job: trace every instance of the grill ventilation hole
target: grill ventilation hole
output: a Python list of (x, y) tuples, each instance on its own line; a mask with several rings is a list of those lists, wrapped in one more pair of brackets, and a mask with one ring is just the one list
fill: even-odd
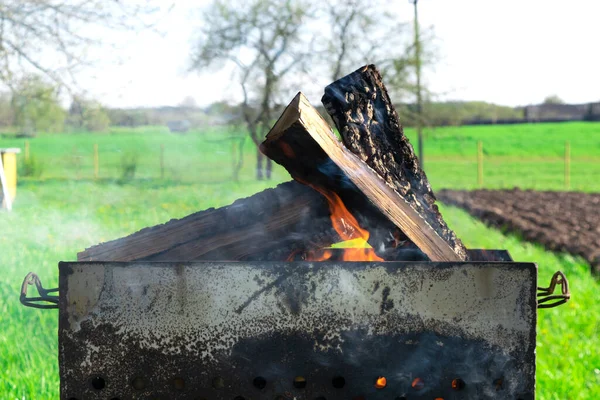
[(412, 383), (411, 386), (416, 390), (422, 390), (425, 386), (425, 385), (424, 381), (420, 378), (415, 378)]
[(376, 389), (382, 389), (386, 387), (387, 385), (387, 379), (384, 377), (381, 376), (377, 378), (374, 385)]
[(393, 400), (407, 400), (407, 398), (403, 396), (399, 396), (401, 397), (397, 397)]
[(297, 376), (294, 378), (293, 385), (296, 389), (297, 388), (301, 389), (306, 387), (307, 383), (306, 379), (302, 376)]
[(177, 390), (183, 390), (185, 387), (185, 381), (183, 378), (179, 377), (175, 377), (173, 381), (173, 387)]
[(133, 388), (137, 390), (143, 390), (145, 387), (145, 383), (144, 379), (140, 377), (137, 377), (133, 379), (132, 384)]
[(237, 396), (232, 400), (244, 400), (246, 399), (242, 396)]
[(267, 383), (265, 378), (259, 376), (259, 377), (254, 378), (253, 383), (254, 387), (255, 387), (260, 390), (261, 390), (265, 388)]
[(92, 376), (91, 383), (92, 387), (96, 390), (101, 390), (105, 388), (106, 384), (105, 379), (100, 376), (94, 376), (93, 378)]
[(283, 396), (281, 395), (277, 395), (279, 396), (276, 396), (274, 400), (285, 400), (287, 399)]
[(225, 384), (224, 379), (221, 377), (216, 377), (212, 380), (212, 384), (213, 388), (217, 389), (221, 389), (224, 388)]
[(343, 388), (345, 385), (345, 378), (341, 376), (337, 376), (332, 379), (332, 384), (334, 388), (339, 389)]
[(322, 396), (318, 396), (320, 397), (315, 398), (315, 400), (326, 400), (326, 398)]
[(453, 379), (451, 385), (452, 389), (459, 391), (464, 389), (466, 384), (465, 383), (462, 379)]
[(503, 389), (503, 380), (502, 378), (498, 378), (493, 381), (493, 385), (494, 385), (496, 391), (499, 391)]

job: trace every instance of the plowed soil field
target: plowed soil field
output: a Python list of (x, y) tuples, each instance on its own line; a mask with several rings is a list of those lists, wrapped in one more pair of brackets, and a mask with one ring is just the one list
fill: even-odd
[(436, 197), (443, 203), (460, 207), (490, 225), (506, 231), (519, 233), (526, 240), (539, 243), (554, 251), (562, 251), (583, 257), (591, 264), (593, 271), (600, 274), (600, 194), (571, 192), (546, 192), (515, 189), (511, 190), (485, 190), (465, 191), (443, 190), (437, 192)]

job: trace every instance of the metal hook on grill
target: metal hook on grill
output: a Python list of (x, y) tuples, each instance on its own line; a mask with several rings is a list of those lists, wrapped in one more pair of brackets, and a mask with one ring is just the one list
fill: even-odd
[[(570, 294), (567, 277), (560, 271), (557, 271), (552, 277), (549, 287), (545, 288), (539, 287), (537, 288), (538, 308), (552, 308), (566, 303), (570, 298)], [(561, 289), (562, 294), (554, 294), (557, 285), (559, 285)]]
[[(52, 295), (49, 293), (58, 292), (59, 288), (47, 289), (44, 288), (37, 274), (30, 272), (25, 278), (21, 286), (20, 301), (24, 306), (42, 309), (55, 309), (59, 308), (58, 303), (60, 298), (56, 295)], [(35, 285), (40, 297), (27, 297), (27, 291), (29, 285)]]

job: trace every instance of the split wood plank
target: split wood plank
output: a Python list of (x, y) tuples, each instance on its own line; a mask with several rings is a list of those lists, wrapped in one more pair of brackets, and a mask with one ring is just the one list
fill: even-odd
[[(342, 145), (330, 127), (302, 93), (298, 93), (269, 133), (261, 146), (261, 151), (272, 159), (286, 168), (295, 179), (319, 187), (324, 187), (337, 193), (351, 213), (366, 212), (368, 202), (378, 209), (380, 216), (374, 224), (367, 218), (362, 218), (361, 227), (370, 231), (386, 220), (398, 228), (432, 261), (461, 261), (465, 259), (456, 254), (453, 250), (409, 203), (390, 186), (370, 167)], [(362, 197), (361, 206), (354, 206), (355, 201)], [(376, 214), (369, 211), (370, 216)]]

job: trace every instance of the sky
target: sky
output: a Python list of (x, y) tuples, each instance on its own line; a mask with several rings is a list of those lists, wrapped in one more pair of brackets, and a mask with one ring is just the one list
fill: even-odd
[[(582, 103), (600, 100), (600, 25), (597, 21), (600, 14), (600, 0), (419, 0), (419, 17), (422, 28), (434, 26), (440, 59), (434, 70), (425, 71), (424, 80), (432, 91), (440, 94), (440, 100), (478, 100), (511, 106), (541, 103), (545, 97), (556, 94), (567, 103)], [(215, 101), (240, 99), (239, 89), (232, 79), (232, 67), (223, 66), (201, 73), (187, 71), (193, 35), (199, 24), (199, 12), (210, 0), (174, 0), (175, 6), (157, 25), (158, 33), (150, 30), (123, 34), (118, 49), (105, 57), (98, 48), (96, 57), (103, 60), (98, 67), (80, 74), (79, 85), (91, 96), (112, 107), (147, 107), (177, 105), (190, 95), (202, 107)], [(412, 21), (413, 9), (408, 0), (398, 0), (392, 11), (405, 21)], [(329, 82), (325, 81), (298, 88), (307, 93), (313, 102), (318, 103), (322, 89)]]

